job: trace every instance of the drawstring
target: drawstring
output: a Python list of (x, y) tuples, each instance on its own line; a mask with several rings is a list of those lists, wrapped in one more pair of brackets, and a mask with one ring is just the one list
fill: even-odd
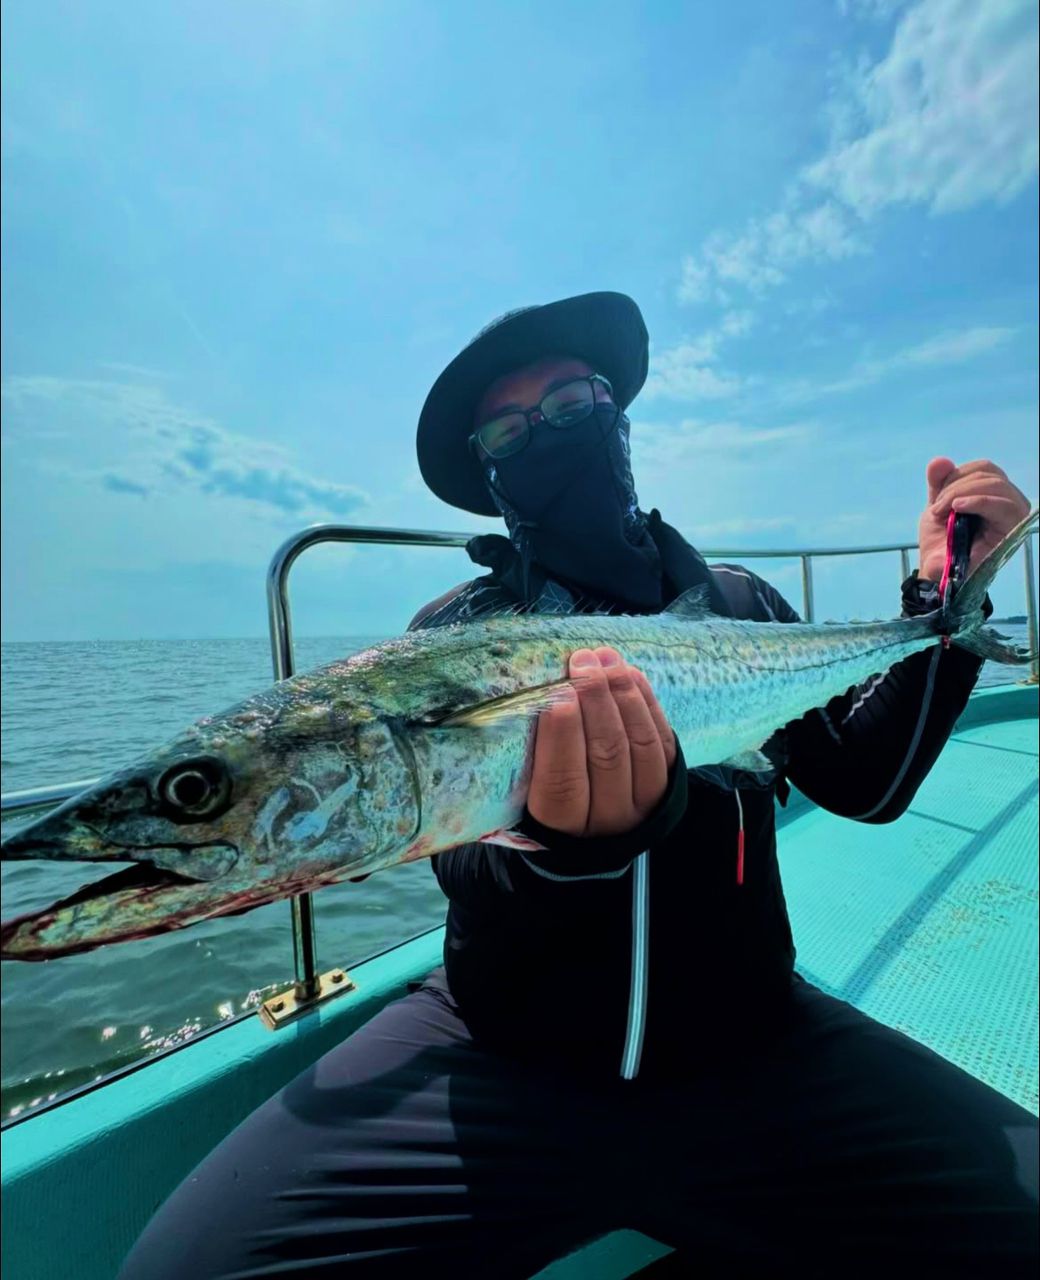
[(734, 795), (736, 800), (738, 815), (738, 829), (736, 875), (736, 885), (742, 885), (744, 876), (744, 859), (745, 837), (743, 808), (739, 788), (734, 788)]
[(956, 513), (951, 510), (948, 518), (946, 532), (946, 553), (944, 566), (939, 587), (939, 595), (944, 604), (953, 563), (954, 541), (954, 531), (956, 520)]
[(516, 526), (519, 536), (522, 570), (522, 581), (523, 593), (525, 602), (530, 603), (531, 599), (530, 578), (533, 553), (530, 536), (526, 531), (537, 529), (537, 522), (520, 520)]
[[(954, 558), (954, 535), (957, 513), (951, 510), (948, 518), (946, 532), (946, 550), (944, 566), (939, 586), (940, 607), (945, 615), (948, 609), (949, 601), (947, 597), (951, 590), (951, 585), (950, 581)], [(941, 639), (943, 649), (949, 649), (951, 641), (949, 635), (944, 635)]]

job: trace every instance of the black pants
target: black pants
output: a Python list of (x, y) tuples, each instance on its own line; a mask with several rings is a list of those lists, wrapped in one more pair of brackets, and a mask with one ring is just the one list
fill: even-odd
[(585, 1081), (554, 1069), (551, 1043), (545, 1046), (545, 1067), (532, 1068), (475, 1046), (448, 997), (427, 987), (392, 1005), (248, 1117), (171, 1196), (146, 1229), (121, 1271), (121, 1280), (227, 1280), (250, 1277), (528, 1277), (571, 1248), (619, 1227), (635, 1228), (681, 1251), (683, 1274), (745, 1276), (1001, 1277), (1035, 1275), (1037, 1262), (1037, 1122), (1030, 1114), (920, 1045), (799, 980), (791, 1026), (746, 1068), (665, 1087)]

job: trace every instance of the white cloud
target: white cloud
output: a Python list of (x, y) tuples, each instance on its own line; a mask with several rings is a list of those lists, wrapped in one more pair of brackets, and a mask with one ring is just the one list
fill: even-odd
[(957, 363), (989, 351), (1002, 344), (1013, 336), (1015, 330), (1007, 327), (977, 327), (971, 329), (944, 333), (897, 354), (889, 359), (888, 365), (928, 365)]
[(650, 372), (642, 395), (649, 399), (661, 397), (687, 401), (724, 398), (740, 391), (741, 383), (738, 378), (717, 368), (721, 348), (725, 341), (745, 335), (754, 325), (754, 314), (747, 310), (726, 312), (717, 326), (652, 356)]
[(703, 523), (697, 523), (689, 526), (693, 536), (698, 540), (736, 535), (755, 534), (793, 528), (797, 522), (792, 517), (781, 516), (779, 517), (759, 517), (733, 518)]
[(718, 329), (721, 334), (726, 337), (734, 337), (743, 336), (753, 327), (755, 320), (754, 313), (748, 310), (730, 311), (724, 314), (719, 324)]
[(791, 494), (801, 492), (806, 475), (816, 476), (816, 462), (826, 442), (818, 424), (807, 420), (749, 423), (730, 417), (715, 419), (707, 416), (676, 421), (634, 421), (632, 433), (633, 472), (643, 508), (659, 507), (666, 520), (691, 537), (696, 545), (718, 547), (753, 542), (764, 545), (797, 537), (805, 511), (804, 504), (791, 505)]
[(664, 352), (654, 358), (650, 374), (642, 394), (647, 399), (662, 397), (685, 400), (714, 399), (732, 395), (739, 389), (740, 383), (736, 378), (718, 372), (704, 362), (702, 349), (694, 342), (679, 345)]
[(681, 262), (681, 274), (677, 294), (679, 302), (696, 303), (711, 297), (714, 291), (713, 273), (711, 264), (705, 260), (703, 250), (700, 257), (693, 254), (684, 255)]
[[(1037, 112), (1037, 38), (1034, 0), (924, 0), (900, 13), (887, 53), (875, 62), (867, 60), (846, 71), (823, 111), (833, 130), (828, 151), (801, 171), (776, 212), (749, 221), (742, 230), (712, 232), (697, 253), (682, 258), (678, 297), (685, 302), (727, 298), (734, 287), (756, 296), (782, 283), (799, 263), (836, 261), (867, 249), (867, 224), (884, 209), (895, 204), (920, 204), (939, 215), (989, 202), (1006, 203), (1035, 178), (1038, 169)], [(854, 9), (889, 18), (899, 7), (884, 0), (861, 0)]]
[(148, 367), (120, 361), (99, 361), (99, 367), (121, 376), (126, 376), (138, 380), (142, 380), (152, 383), (162, 380), (169, 380), (171, 375), (162, 371)]
[(3, 396), (12, 408), (13, 427), (36, 439), (36, 423), (46, 408), (71, 410), (85, 430), (114, 434), (119, 442), (112, 463), (79, 472), (108, 492), (138, 499), (188, 490), (204, 496), (245, 503), (256, 512), (307, 521), (342, 518), (368, 502), (362, 490), (307, 473), (296, 466), (290, 451), (253, 438), (230, 432), (208, 418), (173, 402), (164, 392), (140, 383), (49, 377), (15, 377), (4, 381)]
[(816, 294), (801, 298), (793, 298), (784, 303), (782, 308), (784, 315), (797, 316), (815, 317), (833, 309), (836, 305), (836, 301), (829, 289)]
[(864, 252), (865, 246), (849, 214), (832, 201), (827, 200), (799, 208), (778, 211), (764, 218), (750, 221), (738, 235), (718, 231), (707, 238), (698, 256), (688, 255), (683, 259), (678, 293), (681, 301), (694, 302), (713, 297), (728, 297), (727, 288), (737, 286), (756, 296), (782, 283), (791, 269), (802, 263), (833, 260)]
[(702, 423), (695, 420), (684, 420), (675, 431), (685, 450), (697, 454), (718, 451), (725, 452), (747, 450), (765, 445), (786, 444), (795, 441), (805, 441), (811, 436), (813, 429), (811, 424), (799, 423), (775, 427), (753, 428), (733, 422)]
[(988, 200), (1003, 204), (1018, 194), (1037, 172), (1037, 38), (1032, 0), (924, 0), (902, 16), (885, 59), (851, 77), (847, 87), (861, 113), (862, 132), (834, 149), (806, 171), (806, 180), (835, 195), (864, 218), (895, 203), (922, 203), (938, 214), (968, 208)]
[(633, 466), (637, 476), (653, 473), (680, 475), (689, 467), (699, 474), (715, 457), (728, 463), (746, 460), (760, 462), (764, 454), (782, 448), (801, 445), (811, 440), (815, 433), (815, 425), (807, 421), (772, 427), (750, 427), (735, 421), (708, 421), (685, 419), (674, 425), (639, 423), (634, 427), (632, 437)]
[(862, 360), (845, 375), (839, 379), (797, 382), (781, 389), (780, 400), (790, 402), (803, 402), (827, 395), (846, 393), (875, 383), (888, 376), (909, 369), (962, 363), (993, 350), (1010, 339), (1015, 333), (1014, 329), (1003, 327), (976, 327), (968, 329), (946, 332), (883, 357)]
[(863, 18), (886, 21), (907, 4), (907, 0), (838, 0), (839, 11), (845, 16), (858, 16)]

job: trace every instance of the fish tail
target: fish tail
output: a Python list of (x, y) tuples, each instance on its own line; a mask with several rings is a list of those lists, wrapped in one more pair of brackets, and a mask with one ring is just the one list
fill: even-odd
[(978, 566), (954, 595), (947, 613), (939, 612), (935, 616), (950, 636), (952, 643), (977, 655), (1004, 663), (1025, 664), (1037, 656), (990, 628), (984, 627), (983, 605), (988, 591), (997, 575), (1030, 536), (1040, 514), (1040, 509), (1034, 508)]
[(952, 638), (952, 643), (958, 647), (963, 648), (983, 658), (990, 659), (1002, 664), (1019, 665), (1029, 664), (1037, 658), (1037, 653), (1017, 644), (1010, 638), (989, 627), (982, 627), (969, 634)]

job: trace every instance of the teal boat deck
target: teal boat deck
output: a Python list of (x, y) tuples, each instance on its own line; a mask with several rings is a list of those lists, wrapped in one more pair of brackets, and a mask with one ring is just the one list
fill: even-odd
[[(1007, 686), (974, 695), (945, 751), (906, 815), (890, 826), (868, 826), (833, 818), (796, 796), (780, 816), (780, 858), (801, 971), (811, 981), (921, 1041), (1034, 1112), (1038, 1111), (1037, 942), (1037, 687)], [(3, 1134), (4, 1280), (111, 1280), (131, 1243), (162, 1199), (240, 1119), (438, 962), (443, 931), (435, 930), (351, 970), (358, 988), (272, 1034), (253, 1016), (243, 1018), (89, 1092), (9, 1127)], [(635, 1232), (620, 1231), (547, 1268), (541, 1280), (616, 1280), (668, 1251)]]
[[(779, 838), (780, 861), (801, 973), (816, 985), (920, 1041), (1033, 1112), (1038, 1113), (1038, 914), (1037, 689), (991, 689), (974, 696), (937, 764), (903, 817), (893, 825), (875, 826), (839, 820), (813, 807), (794, 812)], [(1005, 718), (1011, 708), (1022, 712), (1021, 718)]]

